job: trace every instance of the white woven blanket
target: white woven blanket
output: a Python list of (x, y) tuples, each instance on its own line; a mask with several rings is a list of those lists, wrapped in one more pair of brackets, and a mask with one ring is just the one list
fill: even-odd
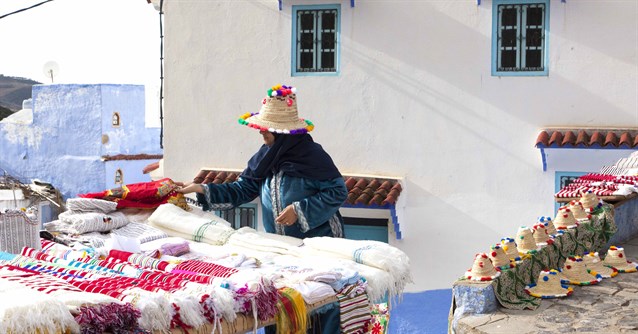
[(186, 211), (172, 204), (168, 203), (159, 206), (148, 219), (149, 224), (162, 230), (172, 237), (179, 237), (190, 240), (216, 245), (220, 245), (224, 244), (232, 233), (234, 233), (234, 229), (230, 227), (230, 223), (220, 217), (214, 216), (202, 217)]
[(0, 311), (0, 333), (43, 333), (70, 332), (77, 333), (80, 329), (66, 305), (61, 301), (49, 295), (37, 291), (15, 282), (0, 278)]

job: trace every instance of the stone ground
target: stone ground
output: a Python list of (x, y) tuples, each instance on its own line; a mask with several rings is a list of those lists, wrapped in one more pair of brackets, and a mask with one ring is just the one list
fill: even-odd
[[(619, 273), (616, 277), (605, 279), (596, 285), (590, 286), (574, 286), (574, 292), (570, 297), (543, 300), (541, 306), (536, 310), (511, 310), (501, 308), (494, 313), (465, 316), (459, 320), (455, 334), (466, 333), (476, 334), (483, 333), (503, 333), (512, 334), (535, 333), (598, 333), (602, 334), (638, 332), (638, 272), (635, 273)], [(638, 237), (621, 245), (625, 250), (625, 254), (628, 259), (634, 261), (638, 260)]]

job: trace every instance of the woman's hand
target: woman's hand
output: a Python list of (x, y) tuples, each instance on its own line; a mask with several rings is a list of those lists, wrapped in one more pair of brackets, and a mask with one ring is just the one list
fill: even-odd
[[(202, 185), (194, 183), (188, 183), (186, 186), (185, 184), (180, 182), (175, 182), (178, 186), (175, 190), (175, 191), (179, 193), (186, 194), (195, 192), (200, 193), (204, 193), (202, 186)], [(184, 186), (179, 186), (181, 183)]]
[(278, 224), (285, 226), (290, 226), (297, 222), (297, 218), (298, 218), (293, 205), (288, 205), (275, 220)]

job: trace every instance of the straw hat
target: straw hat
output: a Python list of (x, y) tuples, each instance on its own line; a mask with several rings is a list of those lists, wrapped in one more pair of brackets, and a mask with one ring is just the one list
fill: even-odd
[(533, 230), (525, 226), (520, 226), (516, 236), (516, 240), (517, 246), (519, 253), (524, 254), (533, 253), (541, 249), (541, 247), (536, 245), (533, 235)]
[(591, 285), (596, 284), (602, 280), (602, 276), (599, 274), (589, 273), (581, 256), (569, 256), (566, 260), (561, 271), (563, 275), (568, 282), (564, 282), (567, 283), (577, 285)]
[(501, 247), (512, 261), (520, 261), (521, 259), (517, 246), (517, 245), (514, 239), (510, 237), (505, 237), (501, 239), (501, 244), (500, 242)]
[(537, 283), (525, 287), (525, 292), (532, 296), (540, 298), (550, 298), (565, 297), (571, 295), (573, 292), (573, 288), (563, 284), (561, 281), (559, 273), (556, 269), (544, 270), (540, 271)]
[(582, 192), (581, 195), (580, 201), (586, 211), (587, 212), (591, 213), (602, 206), (602, 204), (598, 196), (591, 191), (586, 191), (588, 192)]
[(503, 270), (515, 267), (515, 263), (510, 259), (503, 248), (500, 244), (496, 244), (491, 246), (491, 251), (488, 255), (494, 266), (498, 269)]
[(298, 117), (296, 94), (296, 87), (281, 85), (276, 85), (267, 91), (267, 96), (262, 101), (262, 105), (260, 111), (256, 113), (247, 113), (241, 116), (238, 121), (239, 123), (261, 131), (267, 131), (280, 134), (303, 134), (312, 131), (314, 127), (313, 123)]
[(638, 271), (638, 263), (630, 261), (626, 258), (623, 247), (610, 246), (608, 251), (603, 262), (605, 266), (614, 268), (618, 270), (618, 272), (623, 273), (635, 272)]
[(476, 255), (473, 266), (465, 274), (465, 278), (476, 281), (488, 281), (492, 280), (496, 278), (500, 275), (500, 271), (497, 271), (486, 253), (480, 253)]
[(545, 225), (548, 233), (551, 237), (552, 236), (558, 233), (552, 221), (551, 217), (547, 217), (541, 216), (542, 217), (538, 217), (538, 223), (541, 223)]
[(559, 209), (553, 222), (556, 229), (558, 230), (570, 228), (574, 228), (578, 226), (578, 222), (571, 211), (567, 206), (563, 206), (559, 208)]
[(553, 243), (553, 239), (551, 239), (547, 229), (547, 225), (540, 223), (539, 224), (535, 224), (533, 227), (533, 237), (537, 246), (545, 246), (545, 245)]
[(618, 274), (618, 270), (614, 268), (604, 266), (599, 256), (599, 252), (588, 252), (583, 255), (583, 260), (587, 269), (590, 270), (591, 275), (596, 273), (599, 274), (604, 278), (610, 278), (615, 276)]
[(574, 201), (570, 201), (568, 206), (574, 217), (578, 220), (587, 220), (591, 219), (591, 214), (586, 212), (585, 211), (584, 207), (580, 201), (578, 201), (572, 200)]

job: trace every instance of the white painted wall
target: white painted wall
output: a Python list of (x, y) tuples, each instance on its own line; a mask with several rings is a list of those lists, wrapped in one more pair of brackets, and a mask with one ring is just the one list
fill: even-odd
[[(263, 1), (165, 1), (165, 176), (190, 181), (200, 167), (213, 165), (241, 169), (262, 142), (256, 131), (237, 124), (237, 117), (245, 112), (257, 111), (268, 87), (278, 83), (297, 86), (300, 114), (317, 124), (312, 136), (325, 147), (343, 173), (404, 176), (406, 187), (401, 195), (406, 205), (401, 226), (404, 240), (390, 242), (410, 255), (415, 284), (408, 291), (447, 288), (472, 265), (474, 253), (485, 251), (502, 237), (514, 235), (518, 226), (534, 224), (536, 217), (553, 212), (553, 172), (543, 172), (539, 150), (533, 147), (540, 128), (553, 126), (638, 127), (637, 1), (550, 1), (549, 77), (491, 77), (491, 53), (492, 2), (483, 0), (479, 7), (475, 1), (357, 1), (353, 9), (348, 1), (285, 0), (282, 12), (275, 0)], [(291, 5), (341, 3), (341, 74), (336, 77), (290, 77)]]

